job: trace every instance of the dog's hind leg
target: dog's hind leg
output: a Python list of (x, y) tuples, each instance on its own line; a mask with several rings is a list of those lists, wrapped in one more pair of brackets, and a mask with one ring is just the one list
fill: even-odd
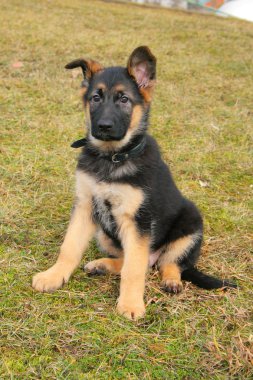
[(182, 237), (168, 244), (167, 248), (161, 256), (158, 262), (158, 265), (162, 280), (161, 287), (167, 292), (173, 293), (177, 293), (181, 292), (183, 288), (181, 280), (181, 272), (183, 268), (181, 267), (180, 263), (184, 258), (188, 256), (192, 260), (192, 264), (194, 264), (197, 258), (201, 239), (201, 235), (198, 233)]
[(181, 276), (180, 267), (175, 263), (166, 263), (168, 264), (161, 265), (159, 269), (161, 276), (162, 279), (161, 286), (164, 291), (171, 293), (179, 293), (182, 291), (183, 287), (181, 280)]

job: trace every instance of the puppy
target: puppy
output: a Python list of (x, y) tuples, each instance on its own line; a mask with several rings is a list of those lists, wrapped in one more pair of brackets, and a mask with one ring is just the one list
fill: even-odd
[(108, 257), (92, 261), (85, 266), (85, 270), (92, 275), (110, 272), (121, 276), (119, 297), (116, 310), (125, 317), (136, 320), (145, 314), (144, 295), (145, 277), (148, 267), (157, 263), (161, 276), (161, 286), (166, 292), (179, 293), (182, 289), (182, 279), (190, 281), (198, 286), (209, 289), (236, 285), (208, 276), (196, 269), (195, 265), (200, 254), (203, 231), (203, 225), (200, 213), (194, 204), (183, 196), (176, 186), (168, 168), (162, 159), (156, 142), (147, 132), (150, 107), (156, 76), (156, 59), (148, 47), (142, 46), (135, 49), (130, 56), (126, 67), (113, 67), (105, 68), (94, 60), (78, 59), (66, 65), (67, 69), (81, 67), (84, 78), (82, 85), (82, 96), (86, 113), (87, 127), (87, 138), (76, 141), (72, 147), (83, 147), (78, 162), (76, 173), (76, 199), (68, 229), (56, 263), (47, 271), (34, 275), (33, 286), (37, 291), (48, 292), (56, 290), (69, 280), (70, 276), (78, 266), (90, 240), (95, 236), (101, 249), (108, 253)]

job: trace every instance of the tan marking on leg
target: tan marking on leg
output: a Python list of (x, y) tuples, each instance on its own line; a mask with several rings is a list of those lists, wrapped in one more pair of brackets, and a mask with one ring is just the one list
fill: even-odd
[(116, 257), (120, 257), (123, 256), (123, 250), (122, 250), (118, 248), (114, 245), (112, 240), (100, 229), (97, 233), (96, 236), (98, 243), (102, 251), (106, 252), (107, 253)]
[(149, 244), (149, 239), (146, 237), (139, 237), (134, 228), (129, 226), (127, 236), (124, 243), (124, 263), (121, 272), (120, 295), (118, 300), (117, 309), (120, 314), (123, 315), (129, 319), (135, 320), (144, 316), (145, 312), (145, 307), (143, 297), (144, 297), (145, 279), (146, 273), (148, 266)]
[(142, 191), (129, 185), (117, 185), (114, 191), (120, 191), (120, 197), (114, 196), (110, 199), (112, 206), (112, 212), (119, 228), (119, 233), (124, 251), (124, 261), (121, 273), (120, 294), (117, 306), (117, 311), (129, 319), (135, 320), (143, 316), (145, 312), (145, 307), (143, 298), (144, 294), (145, 281), (145, 277), (148, 265), (149, 247), (150, 238), (140, 236), (135, 221), (135, 216), (144, 199), (144, 195)]
[(178, 259), (183, 257), (194, 245), (199, 238), (200, 238), (201, 234), (202, 233), (198, 232), (197, 233), (180, 238), (175, 241), (170, 243), (167, 247), (165, 251), (161, 256), (159, 261), (159, 265), (161, 265), (164, 263), (173, 263), (177, 261)]
[(160, 272), (162, 276), (162, 286), (166, 291), (174, 293), (179, 293), (182, 289), (181, 275), (179, 266), (176, 262), (186, 254), (187, 254), (194, 245), (201, 235), (199, 231), (197, 233), (180, 238), (173, 242), (168, 245), (164, 253), (160, 257), (158, 264)]
[(83, 252), (87, 247), (90, 240), (95, 233), (96, 227), (92, 220), (92, 209), (91, 194), (88, 187), (81, 189), (77, 187), (77, 194), (78, 200), (75, 206), (70, 222), (64, 241), (61, 247), (59, 256), (55, 264), (50, 268), (47, 271), (36, 274), (33, 278), (32, 286), (38, 291), (45, 292), (53, 291), (59, 288), (68, 281), (71, 275), (80, 263)]
[(171, 264), (166, 264), (162, 265), (159, 269), (161, 274), (162, 280), (161, 286), (165, 291), (173, 293), (178, 293), (182, 291), (181, 273), (180, 270), (179, 266), (177, 264), (169, 263)]
[(123, 258), (103, 258), (92, 261), (85, 265), (84, 270), (91, 274), (104, 274), (107, 272), (114, 274), (120, 274), (122, 268), (123, 262)]

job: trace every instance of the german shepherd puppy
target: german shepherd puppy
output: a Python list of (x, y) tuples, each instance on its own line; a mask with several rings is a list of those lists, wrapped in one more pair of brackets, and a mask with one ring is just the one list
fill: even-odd
[(102, 250), (108, 253), (108, 257), (92, 261), (84, 267), (89, 274), (100, 274), (106, 272), (121, 275), (120, 294), (117, 305), (118, 312), (128, 318), (136, 320), (145, 314), (144, 295), (145, 277), (148, 267), (157, 263), (161, 275), (162, 287), (166, 292), (179, 293), (182, 289), (182, 279), (206, 289), (234, 286), (229, 283), (206, 275), (196, 269), (195, 265), (200, 253), (203, 231), (203, 225), (200, 213), (194, 204), (183, 196), (176, 186), (168, 168), (162, 159), (156, 141), (147, 133), (150, 105), (156, 77), (156, 59), (148, 47), (142, 46), (135, 49), (130, 56), (126, 67), (114, 67), (104, 68), (98, 63), (92, 60), (78, 59), (66, 65), (67, 69), (81, 67), (83, 72), (82, 95), (86, 112), (88, 137), (73, 143), (74, 147), (84, 146), (78, 162), (76, 174), (76, 198), (69, 226), (56, 263), (46, 271), (35, 275), (33, 279), (33, 289), (47, 292), (56, 290), (66, 283), (81, 261), (82, 255), (94, 234)]

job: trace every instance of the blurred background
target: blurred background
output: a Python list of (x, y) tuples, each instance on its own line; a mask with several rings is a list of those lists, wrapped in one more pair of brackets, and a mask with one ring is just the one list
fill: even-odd
[(247, 20), (253, 22), (253, 0), (132, 0), (132, 2), (142, 4), (153, 4), (165, 7), (182, 9), (198, 11), (198, 12), (213, 13), (226, 17), (227, 16), (231, 16)]

